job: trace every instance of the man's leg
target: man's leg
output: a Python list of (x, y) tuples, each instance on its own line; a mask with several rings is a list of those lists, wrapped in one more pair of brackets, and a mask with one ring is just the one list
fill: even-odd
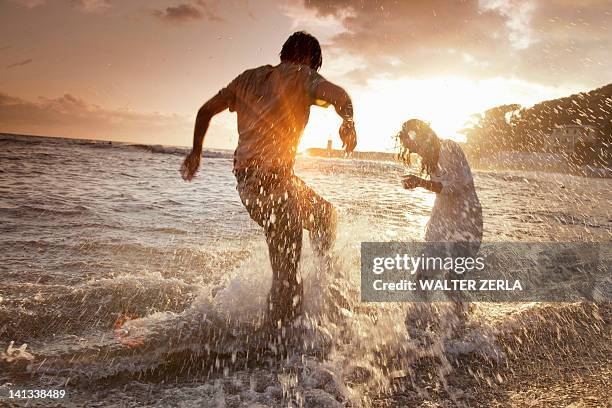
[(299, 215), (294, 206), (290, 197), (285, 204), (276, 207), (272, 217), (273, 221), (265, 227), (266, 236), (273, 275), (272, 285), (268, 300), (268, 320), (273, 324), (282, 326), (293, 319), (302, 312), (303, 292), (302, 284), (298, 279), (298, 267), (301, 254), (302, 236), (302, 223)]
[(284, 181), (277, 183), (270, 189), (270, 183), (255, 178), (248, 180), (239, 180), (238, 189), (241, 198), (252, 219), (264, 228), (273, 272), (273, 281), (268, 300), (267, 320), (276, 325), (290, 321), (302, 312), (303, 288), (297, 277), (302, 243), (302, 228), (309, 229), (314, 251), (323, 254), (330, 250), (335, 240), (337, 215), (334, 207), (306, 185), (302, 180), (295, 176), (290, 176)]
[(297, 276), (302, 244), (302, 221), (297, 199), (298, 195), (291, 181), (291, 175), (280, 181), (273, 175), (264, 174), (247, 177), (237, 175), (238, 184), (237, 189), (241, 199), (251, 218), (263, 228), (268, 246), (270, 261), (273, 275), (271, 291), (268, 296), (266, 315), (269, 324), (276, 326), (285, 324), (301, 312), (303, 290)]
[(294, 175), (292, 182), (297, 191), (299, 208), (303, 222), (303, 227), (309, 231), (310, 238), (313, 249), (318, 255), (323, 255), (328, 253), (333, 246), (336, 238), (337, 217), (337, 213), (333, 205), (309, 187), (299, 178)]
[(323, 255), (329, 253), (334, 244), (336, 239), (337, 217), (337, 213), (334, 207), (329, 203), (325, 201), (327, 205), (323, 205), (317, 210), (315, 210), (313, 217), (315, 221), (313, 226), (306, 225), (306, 229), (308, 229), (311, 242), (314, 251), (319, 255)]

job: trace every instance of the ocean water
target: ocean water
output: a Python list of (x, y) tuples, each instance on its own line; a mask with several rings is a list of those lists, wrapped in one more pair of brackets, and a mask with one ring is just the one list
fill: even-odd
[[(65, 401), (37, 401), (42, 405), (93, 406), (93, 400), (104, 406), (384, 406), (384, 396), (398, 393), (393, 381), (406, 376), (419, 359), (435, 359), (432, 382), (445, 388), (449, 402), (462, 398), (447, 385), (455, 367), (440, 348), (424, 352), (408, 338), (403, 321), (407, 304), (363, 304), (359, 302), (359, 244), (363, 241), (419, 241), (435, 196), (421, 190), (403, 191), (398, 180), (406, 170), (396, 163), (299, 157), (295, 172), (339, 209), (340, 225), (331, 268), (321, 265), (305, 242), (301, 268), (307, 314), (303, 327), (274, 340), (258, 332), (257, 323), (271, 279), (264, 237), (257, 225), (250, 220), (236, 193), (230, 152), (207, 152), (196, 180), (183, 183), (178, 170), (186, 149), (73, 140), (0, 135), (0, 353), (0, 403), (10, 387), (67, 390)], [(612, 180), (584, 178), (554, 173), (475, 171), (475, 184), (483, 207), (484, 241), (527, 242), (572, 241), (612, 243)], [(476, 305), (471, 342), (488, 358), (500, 359), (496, 338), (515, 329), (527, 310), (553, 307), (563, 311), (569, 305), (505, 304)], [(415, 388), (415, 398), (425, 404), (430, 395)], [(593, 318), (594, 328), (602, 319)]]

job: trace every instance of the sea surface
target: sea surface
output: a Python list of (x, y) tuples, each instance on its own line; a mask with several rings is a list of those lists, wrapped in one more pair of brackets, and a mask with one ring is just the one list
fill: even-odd
[[(265, 339), (256, 327), (271, 280), (264, 236), (243, 208), (235, 189), (231, 152), (207, 151), (196, 179), (189, 184), (180, 178), (179, 168), (187, 149), (179, 148), (0, 134), (0, 404), (27, 404), (7, 398), (9, 388), (66, 389), (65, 399), (29, 401), (30, 406), (221, 406), (397, 406), (401, 394), (423, 406), (461, 403), (479, 405), (477, 400), (449, 385), (457, 366), (439, 349), (425, 353), (405, 337), (406, 304), (363, 304), (359, 302), (359, 246), (362, 241), (420, 241), (435, 197), (424, 190), (403, 191), (398, 180), (407, 170), (397, 163), (300, 157), (295, 172), (339, 209), (340, 221), (332, 266), (326, 269), (311, 252), (306, 235), (301, 271), (305, 286), (307, 311), (312, 318), (298, 334), (288, 332), (285, 339)], [(612, 242), (612, 180), (579, 177), (555, 173), (474, 171), (476, 189), (483, 207), (484, 241), (491, 242)], [(522, 315), (539, 308), (556, 316), (570, 308), (568, 322), (584, 321), (598, 333), (605, 319), (585, 305), (477, 304), (471, 340), (485, 357), (497, 362), (506, 352), (498, 350), (499, 339), (516, 330)], [(421, 358), (430, 361), (429, 389), (410, 374)], [(496, 366), (482, 387), (501, 387), (506, 368)], [(396, 383), (401, 379), (412, 378), (401, 390)], [(468, 370), (476, 373), (481, 362)]]

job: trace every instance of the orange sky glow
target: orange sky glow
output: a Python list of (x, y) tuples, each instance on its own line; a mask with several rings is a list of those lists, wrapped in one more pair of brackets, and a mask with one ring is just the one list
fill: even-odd
[[(317, 36), (323, 45), (323, 76), (347, 89), (353, 98), (360, 150), (388, 151), (394, 148), (391, 136), (398, 131), (403, 121), (414, 117), (428, 120), (441, 137), (464, 140), (459, 132), (473, 114), (504, 103), (530, 104), (601, 86), (612, 79), (611, 57), (612, 41), (612, 9), (608, 0), (593, 0), (577, 3), (567, 0), (488, 0), (452, 2), (439, 0), (400, 2), (392, 1), (353, 2), (345, 1), (149, 0), (116, 1), (110, 0), (9, 0), (0, 2), (0, 132), (88, 138), (171, 145), (191, 145), (194, 115), (200, 105), (245, 69), (265, 64), (277, 64), (280, 47), (290, 32), (303, 29)], [(336, 148), (341, 148), (336, 132), (340, 122), (332, 109), (313, 108), (300, 148), (325, 145), (330, 136)], [(235, 114), (225, 112), (214, 118), (204, 147), (233, 149), (237, 140)]]

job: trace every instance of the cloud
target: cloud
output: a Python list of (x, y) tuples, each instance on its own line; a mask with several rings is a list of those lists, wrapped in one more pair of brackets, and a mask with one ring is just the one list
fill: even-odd
[(133, 140), (141, 139), (151, 143), (166, 143), (176, 140), (176, 135), (187, 135), (191, 132), (192, 119), (185, 116), (175, 114), (147, 113), (136, 112), (126, 109), (108, 109), (87, 102), (71, 94), (66, 94), (57, 98), (41, 98), (34, 102), (0, 92), (0, 131), (5, 132), (91, 138), (121, 138), (125, 136)]
[(30, 59), (28, 59), (8, 65), (5, 67), (8, 69), (12, 68), (26, 65), (32, 62), (34, 60)]
[(519, 0), (481, 0), (480, 5), (481, 9), (495, 11), (506, 18), (506, 26), (508, 29), (508, 38), (512, 46), (517, 49), (527, 49), (533, 40), (533, 34), (530, 25), (531, 19), (535, 8), (535, 4), (529, 1)]
[[(393, 77), (424, 77), (451, 75), (479, 78), (512, 77), (551, 84), (560, 82), (573, 83), (580, 81), (585, 85), (598, 85), (612, 76), (612, 72), (608, 61), (612, 59), (612, 11), (609, 6), (609, 0), (590, 0), (578, 3), (570, 0), (468, 0), (458, 1), (436, 0), (416, 0), (406, 1), (384, 0), (357, 2), (345, 0), (307, 0), (292, 3), (290, 18), (306, 27), (317, 26), (308, 20), (318, 19), (324, 21), (335, 20), (343, 29), (326, 42), (327, 49), (359, 59), (362, 63), (348, 70), (360, 78)], [(325, 37), (326, 32), (313, 30), (315, 34)], [(576, 72), (580, 72), (580, 78), (576, 78)]]
[(42, 5), (47, 1), (45, 0), (11, 0), (12, 2), (25, 7), (28, 8), (33, 8)]
[(579, 3), (568, 0), (539, 1), (532, 18), (532, 28), (537, 42), (519, 53), (520, 58), (516, 62), (517, 69), (528, 72), (535, 80), (543, 82), (557, 82), (569, 78), (589, 79), (596, 78), (597, 82), (590, 85), (598, 86), (608, 82), (612, 76), (612, 66), (608, 63), (612, 58), (612, 9), (608, 0), (587, 0)]
[(170, 22), (184, 22), (194, 20), (198, 20), (203, 18), (203, 14), (200, 10), (193, 6), (186, 4), (179, 4), (181, 5), (168, 7), (164, 10), (156, 10), (152, 11), (152, 15), (162, 20)]
[[(97, 13), (105, 11), (111, 7), (111, 0), (69, 0), (70, 6), (78, 9), (85, 13)], [(46, 4), (48, 0), (11, 0), (11, 1), (27, 8), (34, 8)]]
[(110, 0), (70, 0), (71, 7), (75, 7), (86, 13), (97, 13), (102, 12), (110, 8), (111, 4)]
[(222, 17), (219, 17), (210, 5), (203, 1), (199, 0), (195, 2), (196, 6), (186, 3), (175, 6), (170, 6), (163, 10), (154, 10), (150, 13), (155, 17), (167, 22), (174, 23), (180, 23), (198, 20), (205, 18), (211, 21), (223, 21)]
[[(225, 20), (219, 16), (217, 10), (218, 3), (213, 3), (207, 2), (203, 0), (196, 0), (196, 3), (203, 9), (204, 13), (209, 21), (214, 21), (221, 22)], [(253, 18), (254, 17), (247, 2), (245, 6), (249, 15)]]

